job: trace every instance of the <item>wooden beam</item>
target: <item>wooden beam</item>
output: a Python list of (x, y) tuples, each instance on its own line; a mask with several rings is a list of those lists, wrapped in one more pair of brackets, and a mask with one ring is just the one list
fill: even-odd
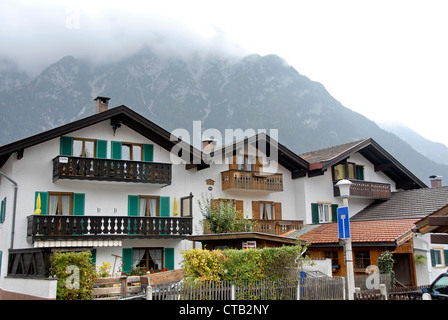
[(429, 225), (432, 226), (448, 226), (448, 216), (442, 216), (444, 217), (438, 216), (430, 216), (429, 219)]
[(431, 234), (431, 243), (436, 244), (448, 244), (448, 234)]

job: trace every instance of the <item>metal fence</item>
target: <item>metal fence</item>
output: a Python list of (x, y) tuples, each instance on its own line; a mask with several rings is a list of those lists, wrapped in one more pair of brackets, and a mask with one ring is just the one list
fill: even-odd
[(225, 282), (213, 282), (209, 281), (199, 282), (193, 282), (183, 281), (163, 284), (147, 287), (146, 298), (153, 300), (299, 300), (341, 300), (345, 299), (345, 279), (341, 277), (334, 278), (315, 278), (296, 280), (298, 279), (267, 280), (263, 280), (252, 282), (246, 282), (240, 281), (235, 283)]

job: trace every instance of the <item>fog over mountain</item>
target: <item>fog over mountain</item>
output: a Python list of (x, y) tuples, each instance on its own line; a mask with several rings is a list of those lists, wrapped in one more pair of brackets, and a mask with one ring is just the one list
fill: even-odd
[(215, 128), (224, 133), (226, 128), (257, 129), (278, 129), (279, 141), (294, 151), (300, 153), (370, 137), (374, 139), (428, 185), (428, 176), (435, 174), (448, 177), (448, 166), (428, 159), (394, 134), (381, 129), (376, 123), (345, 107), (327, 91), (323, 85), (302, 75), (283, 59), (275, 55), (240, 55), (210, 50), (200, 54), (193, 51), (174, 53), (165, 46), (145, 47), (131, 54), (111, 60), (99, 61), (71, 56), (65, 56), (45, 68), (35, 76), (28, 76), (10, 61), (0, 62), (0, 91), (2, 116), (0, 120), (0, 144), (4, 144), (95, 113), (92, 99), (99, 95), (111, 97), (110, 106), (125, 105), (170, 131), (180, 127), (192, 131), (193, 121), (201, 121), (202, 129)]

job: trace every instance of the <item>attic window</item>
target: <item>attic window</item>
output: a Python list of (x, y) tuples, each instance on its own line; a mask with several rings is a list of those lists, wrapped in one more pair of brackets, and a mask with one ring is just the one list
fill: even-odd
[(350, 162), (346, 162), (348, 163), (341, 163), (333, 167), (333, 180), (336, 181), (344, 179), (364, 180), (364, 166), (362, 165), (358, 165), (354, 163)]

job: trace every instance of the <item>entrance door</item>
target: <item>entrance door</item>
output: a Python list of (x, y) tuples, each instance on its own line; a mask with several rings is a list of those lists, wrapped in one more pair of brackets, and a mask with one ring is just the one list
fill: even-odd
[(408, 286), (412, 286), (412, 280), (410, 255), (408, 254), (393, 254), (393, 258), (395, 261), (394, 266), (394, 270), (396, 278), (397, 281), (401, 284)]

